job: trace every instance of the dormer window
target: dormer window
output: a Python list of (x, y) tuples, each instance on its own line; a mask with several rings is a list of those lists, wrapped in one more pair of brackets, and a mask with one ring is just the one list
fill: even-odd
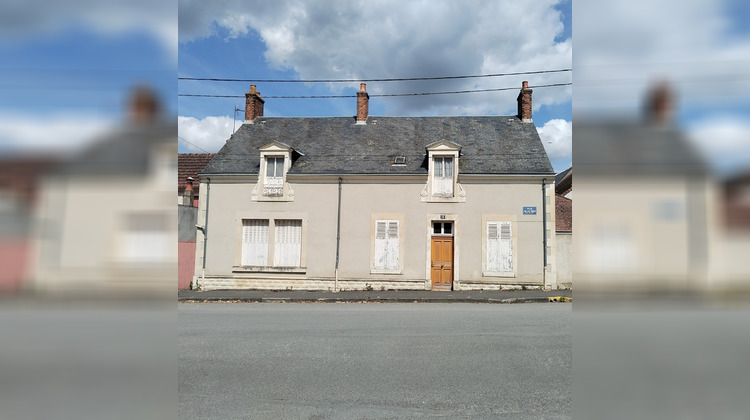
[(264, 195), (276, 197), (283, 195), (284, 183), (284, 157), (266, 157), (266, 176), (264, 182)]
[(255, 201), (293, 201), (294, 192), (286, 180), (286, 176), (291, 166), (293, 153), (301, 154), (296, 152), (289, 146), (279, 142), (272, 142), (265, 145), (260, 148), (260, 166), (258, 174), (258, 181), (251, 195), (251, 199)]
[(465, 202), (465, 193), (458, 181), (458, 164), (461, 146), (455, 143), (445, 140), (430, 144), (426, 147), (427, 151), (428, 165), (428, 182), (421, 194), (423, 202)]
[(444, 197), (448, 198), (453, 196), (454, 173), (453, 168), (453, 157), (434, 157), (433, 160), (434, 169), (433, 184), (433, 196), (440, 197)]

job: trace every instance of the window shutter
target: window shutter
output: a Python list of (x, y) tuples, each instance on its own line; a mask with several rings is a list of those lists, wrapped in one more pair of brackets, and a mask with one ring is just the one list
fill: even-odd
[(376, 223), (376, 229), (374, 249), (374, 259), (373, 263), (375, 269), (383, 269), (394, 270), (399, 268), (399, 221), (393, 221), (377, 220)]
[(242, 256), (242, 265), (251, 266), (266, 266), (268, 262), (268, 220), (243, 220)]
[(275, 223), (275, 241), (274, 266), (285, 267), (299, 267), (301, 254), (301, 220), (277, 220)]
[(487, 223), (486, 269), (490, 272), (513, 272), (512, 255), (512, 226), (511, 222), (493, 221)]
[(435, 157), (433, 160), (433, 195), (441, 197), (453, 197), (453, 158), (449, 157)]

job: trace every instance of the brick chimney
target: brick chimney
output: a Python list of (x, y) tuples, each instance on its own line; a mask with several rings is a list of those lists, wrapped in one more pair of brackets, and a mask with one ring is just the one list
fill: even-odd
[(245, 94), (246, 98), (245, 118), (245, 122), (252, 123), (255, 118), (263, 115), (264, 100), (260, 96), (260, 92), (256, 92), (256, 85), (252, 84), (250, 87), (250, 91)]
[(528, 89), (528, 81), (523, 81), (521, 90), (517, 98), (518, 106), (518, 118), (523, 122), (528, 123), (532, 122), (532, 89)]
[(671, 123), (674, 109), (674, 95), (672, 89), (665, 80), (654, 85), (651, 89), (646, 99), (644, 110), (646, 120), (651, 123), (660, 124), (667, 124)]
[(368, 116), (369, 100), (369, 95), (366, 91), (366, 86), (365, 82), (360, 84), (360, 89), (357, 93), (357, 107), (356, 124), (365, 124)]
[(189, 206), (193, 206), (194, 202), (193, 177), (187, 177), (186, 182), (186, 187), (183, 193), (183, 205)]
[(160, 111), (160, 104), (155, 91), (151, 88), (145, 85), (141, 85), (134, 88), (129, 101), (129, 108), (130, 118), (133, 123), (140, 124), (150, 123), (155, 121), (159, 115)]

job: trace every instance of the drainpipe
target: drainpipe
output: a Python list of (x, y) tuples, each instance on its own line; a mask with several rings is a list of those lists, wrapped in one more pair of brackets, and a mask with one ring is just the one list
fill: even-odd
[(547, 287), (547, 229), (546, 204), (546, 179), (542, 179), (542, 201), (543, 223), (543, 284), (545, 290)]
[(202, 271), (202, 283), (205, 284), (205, 279), (206, 257), (207, 235), (208, 213), (210, 201), (209, 199), (210, 191), (210, 178), (207, 178), (208, 182), (206, 188), (206, 212), (204, 221), (204, 225), (201, 229), (204, 237), (203, 240), (203, 248)]
[(338, 273), (339, 261), (340, 239), (340, 233), (341, 211), (341, 206), (342, 184), (342, 179), (340, 176), (338, 179), (338, 200), (337, 223), (337, 227), (336, 250), (335, 269), (334, 292), (338, 292)]

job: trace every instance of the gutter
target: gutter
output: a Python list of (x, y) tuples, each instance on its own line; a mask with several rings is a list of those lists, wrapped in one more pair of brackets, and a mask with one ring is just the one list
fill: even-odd
[(340, 233), (341, 211), (342, 183), (342, 179), (340, 176), (338, 179), (338, 198), (337, 221), (337, 229), (336, 248), (335, 269), (334, 288), (334, 292), (338, 291), (337, 283), (338, 285), (338, 273), (340, 250)]
[[(205, 284), (206, 253), (207, 241), (207, 229), (208, 219), (210, 188), (210, 177), (205, 178), (208, 180), (206, 188), (206, 202), (205, 206), (206, 210), (204, 221), (204, 225), (202, 227), (196, 226), (203, 234), (203, 247), (202, 270), (202, 277), (201, 281)], [(197, 285), (193, 285), (193, 290), (196, 290)]]
[(542, 179), (542, 201), (543, 223), (543, 280), (544, 288), (547, 289), (547, 265), (548, 267), (547, 258), (547, 233), (546, 200), (546, 179)]

